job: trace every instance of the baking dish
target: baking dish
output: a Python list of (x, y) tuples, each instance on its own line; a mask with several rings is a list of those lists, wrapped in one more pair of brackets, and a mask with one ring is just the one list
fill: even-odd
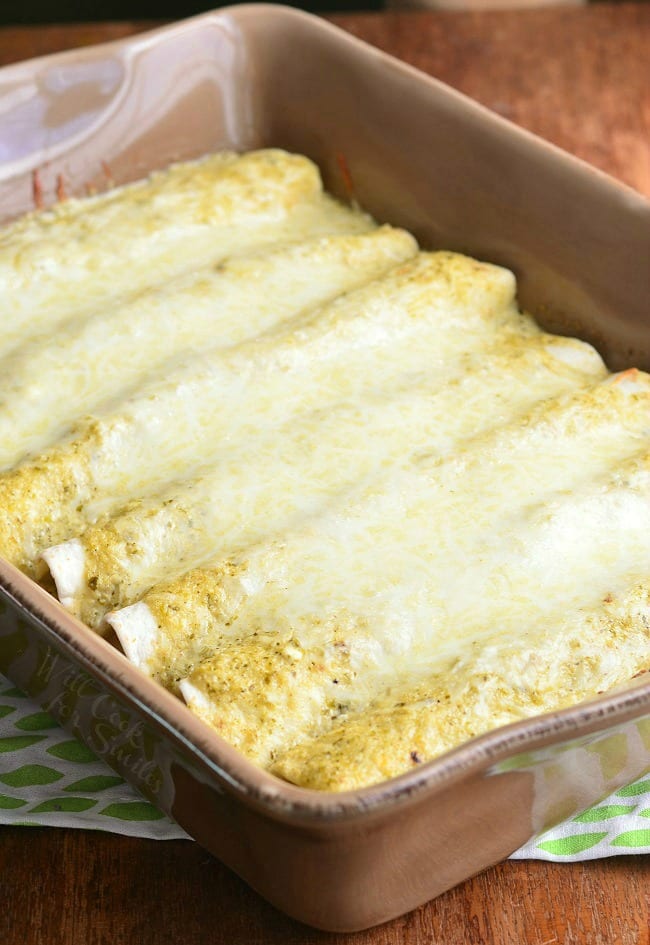
[[(35, 169), (45, 203), (54, 200), (62, 179), (69, 193), (131, 179), (170, 162), (226, 146), (244, 149), (274, 145), (305, 153), (320, 163), (329, 189), (346, 197), (348, 184), (338, 155), (344, 155), (358, 201), (378, 217), (410, 228), (426, 246), (458, 249), (515, 269), (522, 303), (549, 329), (574, 333), (595, 343), (613, 369), (631, 362), (649, 367), (646, 270), (650, 208), (640, 196), (501, 120), (466, 99), (308, 15), (276, 7), (253, 6), (226, 10), (126, 41), (9, 67), (1, 72), (3, 164), (0, 168), (0, 208), (5, 218), (32, 207)], [(277, 906), (308, 923), (333, 930), (360, 929), (404, 912), (510, 853), (536, 832), (581, 809), (643, 772), (650, 762), (650, 685), (642, 681), (588, 704), (491, 733), (391, 782), (348, 794), (320, 794), (292, 787), (253, 767), (151, 681), (141, 676), (110, 644), (87, 631), (46, 594), (9, 566), (1, 564), (0, 669), (48, 708), (138, 788)]]

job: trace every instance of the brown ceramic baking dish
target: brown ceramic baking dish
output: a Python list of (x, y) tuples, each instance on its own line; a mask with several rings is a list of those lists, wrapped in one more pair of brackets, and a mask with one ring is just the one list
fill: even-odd
[[(38, 169), (45, 202), (54, 201), (59, 174), (73, 193), (105, 184), (108, 173), (119, 184), (174, 161), (222, 148), (285, 147), (316, 159), (331, 190), (345, 194), (338, 155), (345, 155), (359, 202), (379, 219), (410, 228), (425, 246), (460, 250), (509, 267), (518, 275), (521, 303), (547, 327), (593, 341), (613, 369), (632, 362), (650, 368), (647, 265), (650, 251), (650, 205), (634, 192), (497, 117), (457, 93), (310, 16), (285, 8), (259, 5), (227, 9), (117, 43), (26, 62), (0, 71), (0, 215), (6, 219), (33, 206), (33, 172)], [(650, 683), (641, 680), (589, 703), (496, 730), (392, 781), (346, 794), (323, 794), (291, 786), (254, 767), (171, 696), (131, 666), (117, 650), (69, 616), (54, 599), (13, 568), (0, 562), (0, 669), (46, 707), (135, 786), (280, 909), (308, 923), (331, 930), (361, 929), (403, 913), (508, 855), (538, 831), (580, 811), (650, 766)]]

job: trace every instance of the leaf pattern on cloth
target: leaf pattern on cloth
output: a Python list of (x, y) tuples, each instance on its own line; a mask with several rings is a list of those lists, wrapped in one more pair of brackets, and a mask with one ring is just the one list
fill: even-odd
[(0, 674), (0, 825), (57, 826), (86, 828), (156, 839), (187, 839), (185, 832), (153, 805), (141, 798), (131, 787), (83, 744), (63, 731), (54, 718), (25, 696)]

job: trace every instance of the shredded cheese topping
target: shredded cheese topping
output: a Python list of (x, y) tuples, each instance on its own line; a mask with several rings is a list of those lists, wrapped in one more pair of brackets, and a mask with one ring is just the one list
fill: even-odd
[(395, 775), (495, 726), (587, 699), (650, 667), (650, 377), (635, 370), (611, 377), (594, 349), (580, 341), (548, 335), (517, 308), (513, 273), (451, 252), (421, 252), (410, 235), (339, 204), (323, 193), (317, 169), (307, 159), (276, 150), (224, 155), (178, 166), (129, 187), (29, 216), (0, 231), (0, 293), (5, 314), (0, 349), (0, 554), (37, 579), (48, 566), (63, 604), (99, 632), (112, 625), (128, 657), (253, 760), (294, 783), (329, 791), (357, 788)]

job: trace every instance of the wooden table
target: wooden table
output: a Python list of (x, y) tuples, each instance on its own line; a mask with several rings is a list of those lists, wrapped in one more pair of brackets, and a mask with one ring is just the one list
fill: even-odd
[[(557, 865), (540, 862), (507, 862), (480, 875), (407, 916), (374, 930), (347, 937), (310, 931), (276, 912), (226, 869), (193, 843), (144, 841), (81, 831), (28, 828), (0, 828), (0, 944), (5, 945), (249, 945), (426, 945), (648, 945), (650, 941), (650, 858), (626, 857), (590, 863)], [(642, 4), (514, 12), (369, 14), (333, 17), (340, 26), (455, 86), (496, 111), (587, 160), (650, 197), (650, 5)], [(56, 50), (125, 36), (148, 24), (124, 23), (40, 28), (0, 29), (0, 64)]]

